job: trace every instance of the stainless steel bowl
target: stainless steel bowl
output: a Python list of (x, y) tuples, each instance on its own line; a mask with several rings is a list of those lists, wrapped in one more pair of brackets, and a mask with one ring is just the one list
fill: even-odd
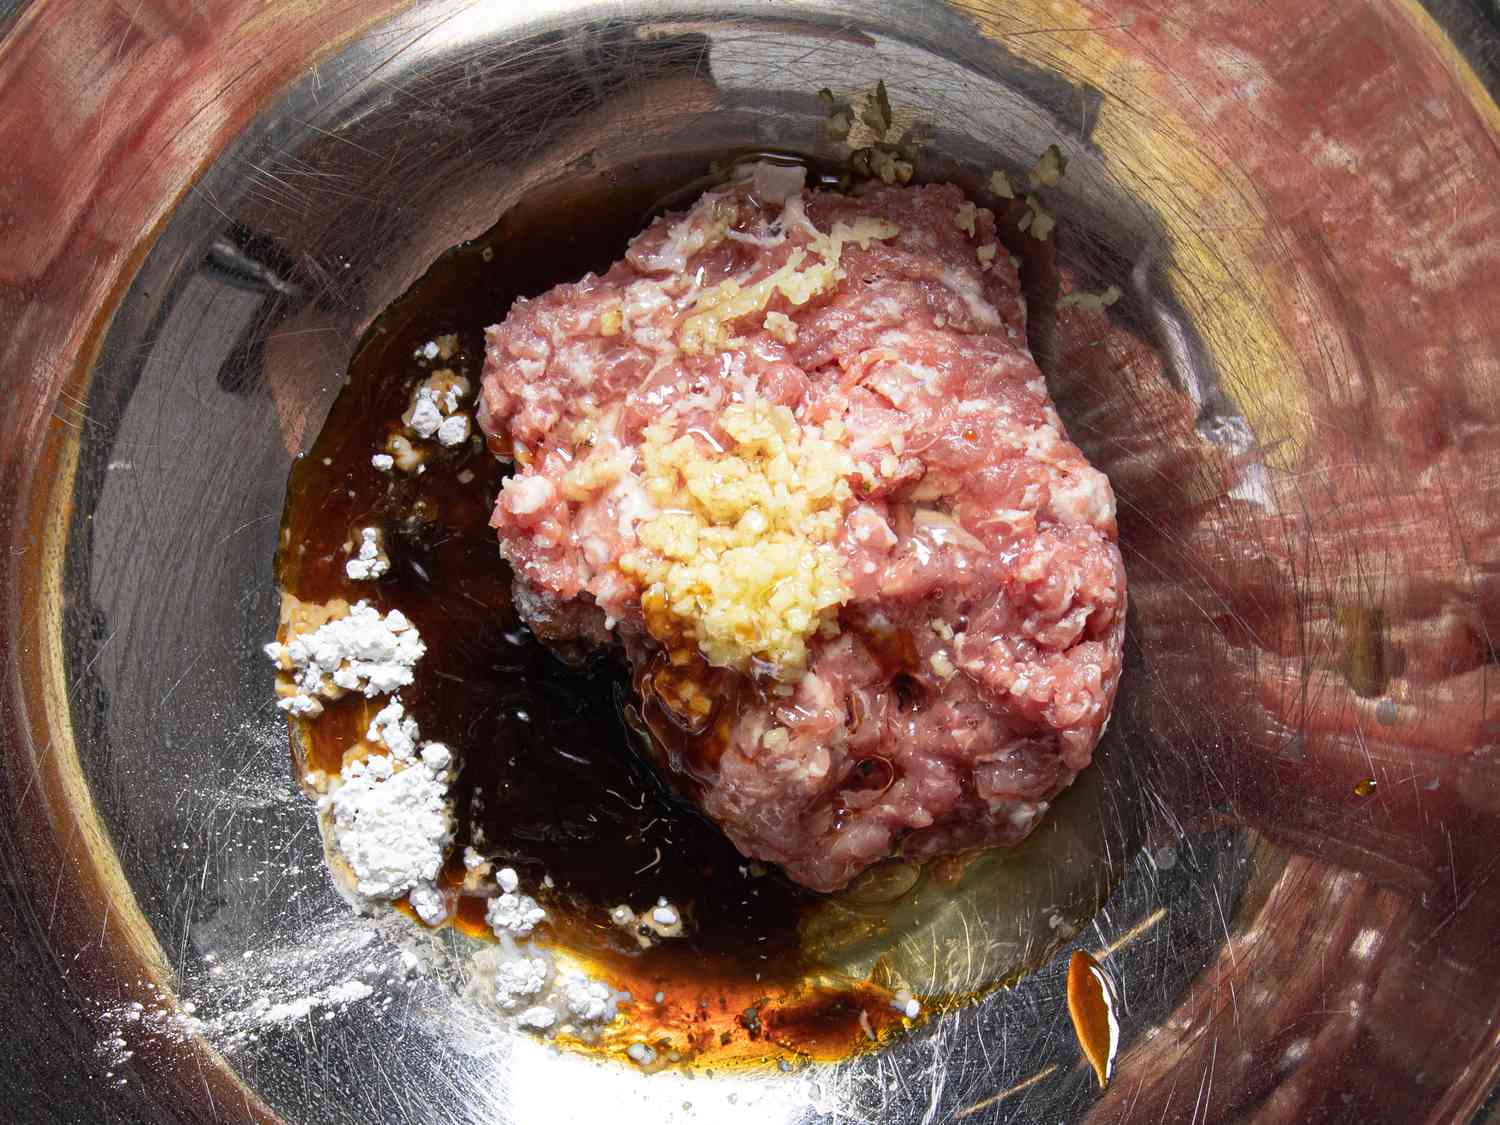
[[(721, 1121), (1461, 1121), (1483, 1116), (1500, 1068), (1497, 922), (1500, 520), (1500, 136), (1492, 14), (1449, 0), (1156, 6), (1145, 0), (876, 3), (691, 2), (373, 3), (224, 0), (211, 6), (34, 1), (7, 16), (0, 48), (0, 308), (5, 313), (0, 623), (4, 652), (0, 926), (14, 960), (0, 984), (12, 1012), (0, 1059), (14, 1121), (595, 1121), (610, 1113)], [(1132, 657), (1089, 830), (1074, 842), (1119, 880), (1074, 944), (1098, 951), (1121, 987), (1124, 1037), (1116, 1081), (1101, 1095), (1068, 1033), (1060, 959), (876, 1053), (786, 1071), (649, 1075), (509, 1037), (467, 1003), (464, 951), (452, 939), (412, 949), (413, 928), (353, 916), (329, 884), (311, 811), (292, 783), (261, 643), (277, 618), (271, 567), (288, 465), (316, 434), (362, 332), (448, 246), (481, 233), (521, 199), (554, 198), (571, 215), (625, 177), (697, 175), (710, 155), (768, 148), (831, 155), (815, 90), (866, 88), (882, 77), (922, 136), (928, 174), (962, 176), (1022, 165), (1055, 140), (1075, 156), (1056, 198), (1059, 258), (1082, 279), (1128, 290), (1112, 320), (1042, 324), (1034, 338), (1072, 434), (1115, 482), (1132, 589)], [(906, 954), (951, 989), (1038, 945), (993, 884), (964, 898)], [(358, 977), (376, 990), (347, 1003), (325, 990)]]

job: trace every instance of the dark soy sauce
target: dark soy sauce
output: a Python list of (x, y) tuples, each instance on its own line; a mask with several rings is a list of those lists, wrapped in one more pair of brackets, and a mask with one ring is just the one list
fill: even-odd
[[(572, 951), (635, 999), (627, 1008), (632, 1039), (655, 1038), (667, 1057), (714, 1065), (794, 1053), (825, 1059), (855, 1053), (901, 1022), (884, 987), (833, 977), (803, 954), (798, 921), (821, 897), (748, 860), (655, 774), (629, 721), (633, 688), (622, 655), (604, 653), (577, 667), (558, 658), (524, 628), (510, 602), (510, 575), (488, 523), (494, 497), (509, 469), (477, 434), (456, 450), (425, 442), (425, 472), (375, 471), (369, 460), (399, 423), (413, 387), (435, 368), (450, 367), (477, 389), (483, 364), (483, 328), (504, 318), (513, 300), (609, 267), (658, 201), (708, 165), (706, 159), (577, 178), (517, 205), (483, 236), (448, 252), (370, 327), (315, 445), (293, 468), (278, 560), (281, 589), (307, 602), (366, 599), (383, 609), (398, 608), (415, 623), (428, 647), (413, 684), (400, 693), (426, 739), (447, 742), (462, 762), (452, 790), (457, 824), (454, 853), (443, 875), (449, 888), (462, 886), (464, 847), (472, 843), (498, 866), (511, 865), (549, 913), (540, 940)], [(296, 768), (337, 772), (344, 750), (360, 739), (379, 702), (347, 697), (295, 731)], [(640, 913), (666, 897), (687, 920), (686, 936), (642, 946), (608, 916), (621, 903)], [(347, 542), (364, 526), (382, 527), (391, 570), (376, 582), (353, 582), (344, 575)], [(452, 924), (474, 937), (489, 939), (484, 897), (462, 897)], [(416, 349), (444, 333), (457, 336), (457, 353), (449, 360), (419, 361)]]

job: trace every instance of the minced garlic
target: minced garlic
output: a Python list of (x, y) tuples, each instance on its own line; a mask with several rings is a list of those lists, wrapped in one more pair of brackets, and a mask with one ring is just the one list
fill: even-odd
[(767, 332), (785, 344), (792, 345), (796, 343), (797, 335), (797, 324), (783, 313), (773, 311), (766, 315), (763, 325)]
[(953, 678), (957, 671), (946, 652), (939, 651), (932, 654), (929, 661), (932, 670), (945, 682)]
[(971, 237), (975, 236), (977, 208), (972, 201), (966, 201), (955, 211), (954, 222), (957, 227), (965, 232)]
[(789, 746), (789, 735), (787, 729), (783, 727), (773, 727), (764, 734), (761, 741), (763, 746), (774, 753), (783, 753)]
[(1028, 209), (1017, 225), (1023, 231), (1029, 231), (1033, 237), (1044, 242), (1055, 227), (1056, 219), (1043, 206), (1036, 195), (1027, 195), (1025, 202)]
[[(794, 248), (784, 265), (757, 283), (746, 286), (731, 277), (699, 296), (690, 315), (683, 320), (678, 337), (678, 347), (687, 354), (714, 353), (726, 347), (732, 337), (725, 326), (730, 322), (765, 309), (778, 292), (792, 307), (800, 307), (844, 278), (840, 263), (843, 247), (853, 241), (868, 249), (871, 240), (895, 238), (901, 228), (885, 220), (863, 217), (850, 224), (839, 221), (828, 235), (819, 234), (807, 248)], [(810, 248), (821, 259), (803, 269)]]
[(788, 407), (756, 402), (728, 406), (719, 422), (728, 439), (722, 453), (661, 423), (647, 428), (641, 448), (643, 486), (660, 513), (638, 525), (639, 548), (621, 558), (621, 570), (641, 581), (648, 626), (665, 644), (689, 638), (712, 665), (744, 670), (754, 661), (767, 663), (777, 678), (795, 681), (807, 667), (807, 640), (834, 617), (837, 607), (850, 598), (842, 557), (832, 544), (853, 497), (846, 478), (856, 470), (850, 453), (813, 427), (799, 426)]
[(1085, 291), (1075, 291), (1064, 295), (1057, 302), (1059, 308), (1073, 306), (1100, 311), (1116, 303), (1122, 295), (1118, 286), (1111, 284), (1101, 293), (1093, 293)]
[(630, 470), (632, 457), (615, 447), (595, 451), (578, 462), (563, 475), (561, 483), (563, 495), (570, 501), (581, 502), (616, 483)]

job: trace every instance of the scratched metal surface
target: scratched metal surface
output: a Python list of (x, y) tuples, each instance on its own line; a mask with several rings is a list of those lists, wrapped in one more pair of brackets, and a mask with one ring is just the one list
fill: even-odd
[[(620, 1114), (711, 1121), (1453, 1121), (1480, 1115), (1500, 1063), (1500, 975), (1493, 972), (1500, 768), (1496, 768), (1500, 375), (1499, 158), (1487, 19), (1479, 8), (1345, 0), (1312, 13), (1286, 0), (1161, 12), (1148, 3), (533, 3), (131, 5), (36, 1), (12, 14), (1, 49), (0, 310), (4, 310), (3, 725), (0, 930), (15, 953), (0, 1076), (15, 1121), (563, 1122)], [(1131, 658), (1107, 752), (1068, 845), (1109, 895), (1073, 943), (1102, 952), (1125, 1001), (1119, 1075), (1102, 1095), (1080, 1062), (1063, 1007), (1063, 958), (869, 1057), (786, 1072), (647, 1076), (510, 1039), (467, 1006), (462, 945), (430, 949), (432, 972), (381, 977), (379, 1000), (252, 1034), (256, 998), (291, 999), (362, 964), (387, 965), (400, 932), (351, 914), (327, 881), (311, 810), (293, 790), (260, 644), (275, 626), (271, 562), (288, 464), (312, 440), (360, 333), (444, 248), (483, 230), (523, 193), (576, 191), (746, 147), (825, 151), (816, 88), (868, 86), (880, 77), (924, 127), (929, 170), (1018, 166), (1055, 140), (1077, 155), (1056, 195), (1062, 260), (1086, 283), (1117, 281), (1128, 293), (1112, 320), (1081, 312), (1040, 318), (1032, 339), (1073, 435), (1115, 482), (1132, 593)], [(944, 919), (913, 932), (910, 958), (959, 991), (1048, 943), (1011, 904), (1075, 895), (1080, 867), (1024, 866), (1002, 902), (969, 885)]]

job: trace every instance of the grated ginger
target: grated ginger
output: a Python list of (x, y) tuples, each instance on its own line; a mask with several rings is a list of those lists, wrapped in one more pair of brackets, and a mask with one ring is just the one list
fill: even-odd
[(719, 423), (729, 439), (722, 453), (661, 423), (646, 429), (641, 450), (644, 487), (660, 513), (638, 525), (639, 548), (621, 558), (621, 570), (642, 582), (648, 628), (665, 644), (689, 638), (712, 665), (745, 671), (753, 661), (765, 663), (779, 680), (798, 680), (807, 667), (807, 639), (835, 620), (836, 608), (850, 598), (842, 555), (832, 546), (853, 497), (846, 478), (856, 469), (849, 452), (813, 427), (800, 427), (788, 408), (761, 402), (728, 406)]
[[(862, 217), (851, 224), (838, 221), (828, 235), (818, 233), (807, 248), (794, 249), (780, 268), (749, 287), (734, 279), (727, 279), (698, 297), (692, 313), (683, 320), (678, 337), (678, 347), (687, 354), (713, 353), (722, 350), (732, 340), (726, 324), (765, 309), (778, 292), (792, 307), (801, 307), (815, 296), (832, 288), (845, 276), (839, 264), (844, 246), (852, 241), (867, 250), (872, 240), (891, 239), (901, 232), (898, 225), (882, 219)], [(803, 269), (810, 248), (819, 259)]]

